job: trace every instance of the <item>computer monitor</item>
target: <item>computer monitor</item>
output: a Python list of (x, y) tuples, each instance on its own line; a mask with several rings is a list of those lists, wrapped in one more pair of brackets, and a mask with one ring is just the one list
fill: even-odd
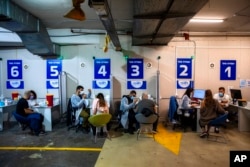
[(242, 97), (241, 90), (239, 89), (230, 89), (230, 91), (232, 99), (242, 99)]
[(205, 95), (205, 90), (203, 89), (194, 89), (193, 94), (193, 98), (198, 99), (204, 99)]

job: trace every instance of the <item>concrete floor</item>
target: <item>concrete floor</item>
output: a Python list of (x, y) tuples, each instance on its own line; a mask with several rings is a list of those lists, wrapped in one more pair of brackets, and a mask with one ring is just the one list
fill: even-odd
[[(226, 129), (220, 129), (225, 132), (227, 139), (227, 144), (209, 141), (206, 139), (201, 139), (198, 134), (191, 131), (184, 133), (180, 131), (177, 133), (181, 133), (180, 149), (177, 155), (151, 138), (139, 138), (138, 142), (135, 135), (125, 134), (119, 130), (115, 132), (113, 129), (109, 130), (113, 140), (98, 138), (97, 143), (93, 143), (92, 137), (91, 133), (87, 134), (80, 132), (77, 133), (73, 130), (67, 131), (67, 126), (63, 123), (59, 123), (53, 126), (53, 131), (44, 136), (37, 137), (28, 135), (28, 130), (23, 132), (16, 124), (12, 124), (10, 128), (6, 129), (0, 133), (0, 167), (13, 167), (18, 165), (18, 167), (42, 166), (57, 167), (128, 167), (132, 166), (143, 167), (166, 167), (194, 167), (198, 166), (207, 167), (229, 167), (229, 156), (230, 150), (250, 150), (250, 132), (239, 132), (236, 124), (229, 123)], [(173, 132), (171, 126), (165, 127), (167, 132)], [(35, 150), (28, 150), (33, 147)]]

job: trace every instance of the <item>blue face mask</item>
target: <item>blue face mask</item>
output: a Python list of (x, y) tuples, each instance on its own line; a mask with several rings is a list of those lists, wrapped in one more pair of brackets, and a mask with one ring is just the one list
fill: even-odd
[(134, 96), (129, 97), (131, 98), (132, 101), (134, 98)]
[(219, 96), (222, 97), (225, 95), (223, 93), (219, 93)]

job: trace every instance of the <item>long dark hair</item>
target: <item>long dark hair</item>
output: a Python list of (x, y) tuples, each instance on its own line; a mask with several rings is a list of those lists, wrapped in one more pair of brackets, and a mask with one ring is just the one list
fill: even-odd
[(98, 93), (96, 97), (99, 99), (99, 106), (101, 107), (105, 107), (106, 105), (106, 101), (105, 101), (103, 93)]
[(193, 88), (187, 88), (184, 94), (183, 95), (183, 96), (186, 95), (190, 98), (192, 91), (193, 93)]
[(205, 91), (205, 95), (204, 102), (205, 107), (215, 106), (213, 105), (215, 105), (215, 101), (213, 97), (212, 91), (209, 89)]
[(33, 90), (28, 91), (34, 95), (34, 99), (37, 99), (37, 95), (35, 91)]

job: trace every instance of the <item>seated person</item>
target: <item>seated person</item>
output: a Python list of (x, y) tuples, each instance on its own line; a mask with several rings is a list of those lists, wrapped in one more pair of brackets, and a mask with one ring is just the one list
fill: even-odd
[[(107, 102), (104, 97), (103, 93), (98, 93), (92, 104), (92, 111), (91, 115), (104, 114), (104, 113), (109, 114), (109, 106)], [(96, 133), (96, 127), (95, 127), (91, 125), (93, 134), (95, 137)], [(104, 135), (103, 133), (103, 129), (101, 129), (100, 135), (102, 136)]]
[(28, 100), (29, 106), (37, 106), (38, 105), (37, 100), (37, 95), (35, 91), (34, 90), (30, 90), (30, 96)]
[(201, 138), (205, 137), (209, 135), (209, 131), (208, 126), (207, 126), (210, 121), (213, 120), (218, 117), (219, 114), (225, 114), (226, 112), (219, 103), (218, 101), (213, 98), (212, 91), (210, 90), (206, 90), (205, 93), (205, 97), (201, 104), (200, 113), (200, 118), (199, 123), (202, 130), (202, 132), (200, 135)]
[(146, 93), (142, 93), (142, 98), (138, 103), (136, 106), (136, 112), (138, 113), (142, 113), (145, 108), (150, 109), (148, 110), (152, 111), (152, 114), (156, 114), (157, 116), (157, 120), (153, 123), (153, 127), (152, 128), (154, 133), (158, 132), (157, 131), (158, 119), (159, 117), (157, 113), (157, 106), (153, 100), (149, 99), (148, 98), (148, 94)]
[[(192, 126), (192, 130), (195, 131), (196, 129), (196, 119), (197, 115), (196, 112), (195, 107), (199, 105), (200, 104), (194, 103), (192, 103), (191, 96), (192, 98), (193, 88), (188, 88), (183, 95), (180, 103), (179, 108), (182, 112), (183, 110), (182, 123), (183, 127), (184, 125), (184, 132), (187, 125), (191, 125)], [(188, 119), (184, 117), (188, 117), (190, 119)]]
[[(214, 94), (213, 98), (217, 100), (224, 109), (227, 110), (228, 107), (231, 101), (231, 99), (229, 95), (225, 93), (225, 88), (223, 87), (219, 87), (218, 93)], [(216, 131), (219, 131), (219, 129), (216, 129)], [(229, 122), (228, 118), (227, 121), (228, 122)]]
[[(36, 118), (38, 119), (40, 123), (39, 124), (40, 128), (35, 132), (34, 132), (34, 129), (32, 129), (33, 131), (30, 133), (34, 134), (35, 133), (36, 135), (43, 134), (45, 134), (45, 132), (43, 128), (42, 123), (44, 118), (42, 114), (34, 112), (29, 106), (28, 101), (27, 101), (30, 97), (30, 91), (26, 91), (24, 94), (24, 96), (20, 99), (19, 100), (17, 103), (16, 108), (16, 113), (24, 117), (25, 117), (29, 118), (28, 117), (32, 119), (32, 118)], [(30, 127), (32, 128), (34, 127)]]
[[(88, 107), (88, 102), (87, 97), (88, 99), (91, 95), (91, 91), (89, 88), (88, 92), (89, 91), (88, 95), (87, 95), (83, 93), (84, 87), (80, 85), (79, 84), (76, 88), (76, 92), (71, 97), (71, 102), (72, 108), (76, 111), (75, 116), (75, 124), (76, 126), (79, 122), (79, 119), (78, 119), (81, 112), (84, 107), (85, 109), (87, 105)], [(80, 94), (82, 97), (81, 99), (79, 96)]]

